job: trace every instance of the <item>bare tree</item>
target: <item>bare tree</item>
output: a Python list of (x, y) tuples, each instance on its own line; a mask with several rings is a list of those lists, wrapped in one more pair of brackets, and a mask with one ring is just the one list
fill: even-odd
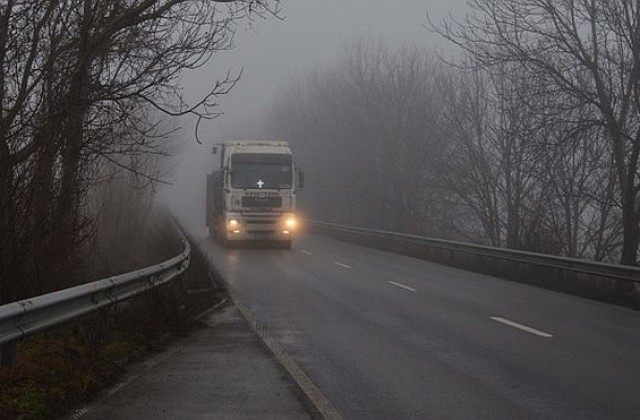
[(433, 199), (443, 193), (429, 159), (438, 153), (441, 130), (437, 123), (439, 112), (438, 101), (441, 95), (438, 66), (426, 53), (414, 47), (405, 47), (394, 52), (380, 43), (357, 41), (347, 45), (338, 65), (333, 68), (318, 72), (292, 88), (275, 107), (270, 124), (275, 134), (290, 138), (303, 158), (311, 167), (309, 189), (314, 188), (314, 211), (322, 218), (407, 232), (437, 234), (447, 230), (447, 212), (436, 208), (445, 201)]
[[(473, 239), (485, 240), (492, 245), (528, 249), (553, 253), (558, 251), (550, 247), (550, 240), (543, 241), (546, 215), (542, 208), (543, 197), (547, 194), (548, 178), (543, 167), (544, 163), (539, 157), (536, 143), (547, 134), (539, 126), (536, 114), (531, 114), (522, 94), (531, 90), (528, 80), (519, 70), (503, 66), (491, 72), (477, 71), (454, 73), (447, 97), (443, 103), (447, 110), (442, 122), (448, 129), (450, 140), (446, 159), (440, 161), (440, 172), (445, 179), (447, 187), (455, 194), (457, 201), (474, 215), (477, 222), (470, 224), (465, 220), (460, 229)], [(477, 231), (478, 222), (481, 229)]]
[(31, 0), (9, 0), (0, 7), (0, 170), (0, 296), (6, 301), (51, 287), (49, 279), (69, 273), (73, 255), (89, 232), (90, 221), (83, 212), (87, 190), (101, 160), (110, 160), (113, 164), (126, 165), (124, 160), (113, 157), (157, 152), (149, 139), (164, 136), (149, 110), (154, 109), (170, 115), (194, 115), (197, 120), (216, 117), (216, 100), (232, 87), (236, 79), (229, 76), (211, 84), (197, 103), (187, 104), (182, 96), (177, 82), (181, 72), (202, 66), (215, 52), (229, 48), (237, 21), (252, 14), (277, 13), (277, 0), (216, 1), (198, 0), (81, 0), (42, 2)]
[(490, 117), (492, 113), (490, 107), (488, 85), (480, 71), (465, 75), (456, 73), (451, 78), (448, 87), (450, 93), (442, 104), (447, 111), (440, 123), (450, 128), (449, 135), (450, 139), (445, 157), (438, 165), (447, 188), (453, 192), (456, 201), (464, 208), (468, 209), (469, 218), (462, 218), (463, 225), (458, 228), (466, 238), (476, 241), (485, 241), (494, 246), (501, 246), (503, 242), (503, 234), (498, 189), (499, 179), (488, 142)]
[(640, 151), (640, 6), (634, 0), (607, 1), (587, 0), (472, 0), (471, 5), (476, 12), (461, 22), (446, 22), (441, 25), (431, 25), (432, 29), (463, 48), (469, 54), (484, 68), (506, 63), (525, 69), (531, 78), (547, 88), (546, 94), (559, 98), (563, 108), (585, 108), (594, 116), (594, 120), (602, 129), (602, 141), (606, 143), (616, 177), (617, 190), (620, 195), (623, 237), (620, 263), (630, 265), (636, 265), (640, 235), (640, 183), (638, 167)]

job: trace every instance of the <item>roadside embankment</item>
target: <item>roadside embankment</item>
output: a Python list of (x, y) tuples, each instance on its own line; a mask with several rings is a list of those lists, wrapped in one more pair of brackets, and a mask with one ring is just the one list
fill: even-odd
[[(18, 342), (14, 359), (10, 368), (0, 368), (0, 418), (45, 418), (60, 415), (116, 381), (126, 372), (128, 363), (155, 351), (159, 343), (177, 335), (183, 335), (200, 326), (196, 316), (220, 301), (224, 295), (223, 287), (198, 249), (194, 247), (191, 253), (189, 270), (169, 283), (128, 300), (79, 319), (28, 337)], [(102, 254), (92, 256), (86, 271), (94, 271), (88, 281), (92, 281), (100, 276), (118, 274), (160, 262), (179, 253), (178, 232), (167, 213), (156, 209), (150, 212), (144, 227), (132, 230), (126, 235), (119, 235), (123, 245), (99, 248)], [(136, 249), (130, 256), (121, 252), (123, 248)], [(107, 237), (102, 243), (110, 242)]]

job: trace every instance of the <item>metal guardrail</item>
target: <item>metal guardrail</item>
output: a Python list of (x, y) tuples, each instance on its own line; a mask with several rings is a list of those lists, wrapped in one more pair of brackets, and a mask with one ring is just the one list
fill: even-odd
[(161, 263), (124, 274), (111, 277), (0, 306), (0, 344), (5, 343), (3, 347), (3, 362), (12, 357), (5, 354), (13, 352), (10, 346), (18, 338), (43, 330), (124, 300), (168, 282), (188, 269), (191, 248), (185, 237), (178, 229), (184, 249), (179, 255)]
[(423, 237), (415, 235), (360, 228), (311, 220), (307, 220), (305, 224), (322, 230), (355, 235), (372, 239), (375, 238), (389, 241), (402, 242), (419, 246), (489, 258), (567, 271), (577, 273), (597, 276), (636, 283), (640, 283), (640, 267), (626, 266), (604, 263), (574, 258), (554, 256), (545, 254), (486, 246), (454, 241)]

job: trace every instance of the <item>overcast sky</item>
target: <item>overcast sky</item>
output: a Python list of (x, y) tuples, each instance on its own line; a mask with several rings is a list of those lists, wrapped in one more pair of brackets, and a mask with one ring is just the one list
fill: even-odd
[(188, 76), (185, 81), (190, 94), (198, 91), (201, 80), (212, 82), (214, 76), (226, 74), (226, 70), (237, 71), (244, 69), (243, 79), (230, 95), (222, 99), (222, 108), (226, 115), (206, 127), (215, 136), (244, 136), (248, 120), (254, 121), (263, 117), (265, 108), (269, 106), (275, 92), (290, 79), (315, 68), (329, 65), (339, 54), (344, 43), (357, 36), (384, 40), (390, 45), (397, 45), (405, 42), (430, 48), (444, 48), (443, 42), (424, 28), (427, 11), (437, 21), (451, 13), (459, 16), (465, 9), (463, 0), (284, 0), (282, 12), (283, 19), (254, 20), (250, 25), (242, 25), (235, 40), (236, 48), (217, 57), (203, 70)]
[(391, 47), (405, 43), (441, 51), (449, 47), (440, 39), (425, 29), (427, 11), (436, 22), (450, 14), (460, 17), (468, 10), (463, 0), (283, 0), (282, 5), (282, 21), (271, 17), (265, 20), (257, 19), (250, 23), (243, 22), (237, 32), (233, 50), (216, 55), (210, 63), (202, 69), (184, 75), (185, 95), (194, 99), (229, 71), (236, 73), (243, 69), (243, 78), (230, 94), (220, 99), (223, 116), (201, 125), (199, 132), (204, 144), (198, 146), (193, 136), (193, 121), (183, 121), (185, 148), (173, 180), (174, 186), (164, 193), (173, 202), (185, 203), (192, 209), (179, 209), (180, 213), (201, 214), (204, 196), (204, 178), (213, 166), (213, 158), (210, 153), (211, 144), (230, 138), (251, 138), (259, 136), (261, 123), (274, 96), (288, 81), (316, 68), (329, 66), (339, 55), (344, 44), (355, 37), (382, 39)]

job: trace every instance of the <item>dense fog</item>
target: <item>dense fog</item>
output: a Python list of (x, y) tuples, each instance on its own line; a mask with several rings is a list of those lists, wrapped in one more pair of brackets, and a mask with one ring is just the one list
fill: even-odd
[[(102, 244), (125, 241), (121, 235), (137, 236), (121, 220), (147, 220), (154, 203), (165, 202), (184, 224), (201, 233), (205, 220), (205, 178), (216, 166), (211, 147), (227, 140), (283, 139), (290, 143), (296, 160), (309, 176), (297, 209), (304, 218), (636, 266), (640, 239), (640, 93), (637, 6), (629, 2), (561, 2), (558, 6), (543, 0), (489, 1), (284, 1), (254, 0), (227, 2), (161, 0), (121, 4), (100, 1), (80, 7), (78, 2), (51, 4), (44, 8), (7, 5), (2, 70), (3, 113), (0, 117), (0, 291), (6, 300), (86, 278), (80, 264)], [(5, 278), (26, 279), (18, 284)]]
[(426, 30), (427, 13), (437, 21), (450, 16), (461, 18), (468, 9), (464, 0), (446, 1), (429, 1), (409, 0), (400, 2), (358, 0), (296, 1), (283, 1), (279, 19), (271, 16), (241, 23), (237, 32), (232, 50), (220, 53), (201, 70), (185, 73), (183, 84), (188, 96), (196, 101), (204, 86), (229, 73), (236, 74), (242, 71), (241, 79), (228, 95), (221, 97), (219, 110), (223, 113), (218, 119), (201, 123), (199, 134), (202, 146), (194, 138), (194, 119), (182, 119), (181, 124), (184, 130), (179, 135), (184, 148), (171, 180), (173, 187), (164, 188), (162, 196), (176, 212), (182, 215), (186, 222), (202, 229), (204, 218), (204, 175), (214, 167), (214, 159), (210, 152), (212, 144), (231, 139), (266, 139), (276, 134), (266, 126), (270, 112), (278, 97), (289, 84), (315, 71), (329, 68), (338, 61), (350, 42), (359, 39), (378, 41), (392, 48), (410, 44), (449, 57), (457, 55), (459, 51), (440, 37)]

